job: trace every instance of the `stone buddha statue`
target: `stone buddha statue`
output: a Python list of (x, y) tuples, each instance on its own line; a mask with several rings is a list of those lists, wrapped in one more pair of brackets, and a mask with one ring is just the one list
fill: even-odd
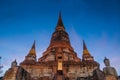
[(16, 67), (17, 67), (17, 61), (15, 59), (11, 64), (11, 68)]
[[(109, 77), (113, 77), (116, 78), (116, 80), (117, 80), (117, 77), (118, 76), (116, 71), (115, 68), (110, 66), (110, 62), (109, 59), (107, 59), (105, 56), (104, 63), (106, 67), (105, 68), (103, 68), (103, 71), (105, 75), (109, 76)], [(110, 80), (110, 79), (107, 79)], [(114, 80), (115, 80), (115, 79)]]

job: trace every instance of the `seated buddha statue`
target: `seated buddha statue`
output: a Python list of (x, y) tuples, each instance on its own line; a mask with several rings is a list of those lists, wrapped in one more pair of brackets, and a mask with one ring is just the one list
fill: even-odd
[[(118, 80), (117, 79), (117, 76), (118, 76), (115, 68), (110, 66), (110, 63), (109, 58), (108, 60), (105, 56), (104, 63), (106, 67), (102, 69), (104, 70), (103, 71), (105, 75), (110, 77), (114, 77), (114, 80)], [(108, 80), (110, 80), (109, 78)], [(116, 79), (115, 79), (115, 78), (116, 78)]]
[(17, 61), (15, 59), (11, 64), (11, 68), (16, 67), (17, 67)]

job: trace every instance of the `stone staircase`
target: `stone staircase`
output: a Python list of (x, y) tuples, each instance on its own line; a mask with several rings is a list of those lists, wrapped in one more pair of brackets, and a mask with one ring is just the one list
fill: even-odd
[(57, 75), (57, 80), (64, 80), (64, 79), (63, 75)]
[(62, 75), (56, 74), (54, 78), (54, 80), (65, 80), (65, 79), (64, 75)]

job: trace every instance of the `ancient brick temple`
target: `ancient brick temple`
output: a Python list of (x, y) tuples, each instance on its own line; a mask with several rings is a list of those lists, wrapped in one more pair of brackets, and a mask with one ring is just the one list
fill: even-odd
[(32, 47), (29, 52), (25, 58), (23, 62), (22, 61), (18, 67), (17, 64), (16, 60), (12, 62), (11, 67), (5, 74), (4, 76), (4, 80), (117, 80), (117, 74), (114, 68), (109, 66), (109, 59), (105, 58), (104, 62), (107, 64), (103, 71), (102, 72), (99, 68), (99, 63), (94, 60), (94, 58), (89, 52), (84, 41), (83, 42), (83, 48), (82, 59), (79, 58), (70, 43), (69, 36), (65, 29), (65, 27), (63, 24), (62, 20), (61, 13), (59, 13), (58, 23), (57, 24), (54, 32), (53, 32), (51, 40), (49, 45), (45, 52), (42, 53), (42, 57), (40, 57), (37, 61), (36, 56), (35, 45), (35, 41), (32, 46)]

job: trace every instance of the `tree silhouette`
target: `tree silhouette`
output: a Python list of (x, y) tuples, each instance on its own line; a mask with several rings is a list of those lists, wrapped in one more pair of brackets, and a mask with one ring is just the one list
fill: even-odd
[(1, 59), (2, 57), (0, 55), (0, 78), (2, 76), (1, 73), (2, 75), (2, 70), (3, 66), (1, 64)]

